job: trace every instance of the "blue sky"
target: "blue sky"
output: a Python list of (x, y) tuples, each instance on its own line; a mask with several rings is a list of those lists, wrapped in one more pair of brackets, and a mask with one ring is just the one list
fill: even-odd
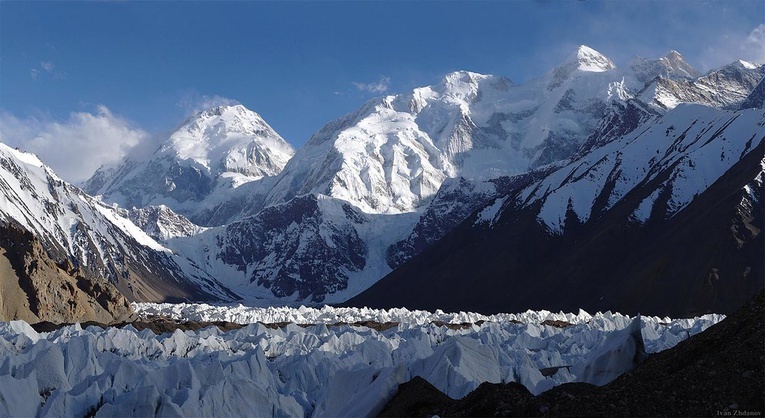
[[(672, 48), (682, 53), (690, 64), (703, 71), (740, 59), (765, 62), (765, 1), (712, 2), (692, 1), (538, 1), (416, 2), (129, 2), (0, 2), (0, 139), (38, 151), (66, 143), (75, 155), (52, 153), (50, 164), (69, 180), (80, 180), (100, 164), (118, 158), (132, 146), (172, 130), (193, 111), (212, 104), (238, 101), (258, 113), (297, 148), (325, 123), (355, 109), (372, 97), (436, 83), (445, 73), (461, 69), (506, 76), (517, 83), (539, 76), (567, 57), (580, 44), (589, 45), (624, 67), (636, 56), (659, 57)], [(90, 152), (88, 161), (76, 162), (83, 148)]]

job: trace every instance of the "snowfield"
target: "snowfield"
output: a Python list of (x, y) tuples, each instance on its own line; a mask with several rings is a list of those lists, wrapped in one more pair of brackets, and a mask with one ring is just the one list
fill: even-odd
[[(565, 382), (584, 381), (602, 385), (628, 369), (644, 347), (648, 353), (664, 350), (724, 319), (720, 314), (687, 319), (632, 317), (608, 312), (568, 314), (541, 311), (485, 316), (481, 314), (344, 308), (214, 306), (201, 304), (135, 304), (141, 316), (161, 315), (183, 320), (222, 320), (249, 324), (238, 330), (223, 333), (216, 327), (157, 335), (147, 330), (71, 326), (48, 333), (38, 333), (23, 321), (0, 323), (0, 416), (136, 416), (369, 416), (378, 413), (403, 382), (419, 375), (453, 398), (461, 398), (483, 382), (517, 381), (536, 394)], [(363, 321), (394, 322), (399, 324), (380, 332), (368, 327), (343, 324)], [(542, 323), (546, 321), (564, 321), (574, 325), (562, 328)], [(257, 323), (292, 322), (278, 329)], [(460, 324), (473, 323), (449, 327), (442, 323)]]

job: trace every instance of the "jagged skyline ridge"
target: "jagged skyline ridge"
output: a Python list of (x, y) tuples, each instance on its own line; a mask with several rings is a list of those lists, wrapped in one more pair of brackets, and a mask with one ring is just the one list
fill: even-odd
[[(2, 4), (2, 89), (0, 96), (4, 132), (17, 124), (22, 137), (24, 144), (60, 127), (76, 126), (79, 119), (69, 115), (95, 116), (95, 122), (108, 127), (126, 127), (128, 133), (154, 134), (174, 129), (177, 122), (195, 110), (235, 100), (258, 112), (296, 149), (325, 122), (352, 111), (370, 98), (430, 84), (451, 71), (464, 70), (507, 77), (517, 84), (525, 82), (557, 64), (579, 44), (591, 45), (623, 69), (636, 56), (656, 58), (673, 49), (680, 51), (689, 63), (702, 73), (738, 59), (761, 61), (765, 31), (761, 2), (736, 2), (734, 8), (726, 4), (573, 2), (551, 7), (547, 2), (450, 3), (436, 8), (408, 2), (393, 6), (370, 3), (338, 4), (253, 4), (235, 3), (213, 8), (203, 3), (171, 7), (158, 4), (114, 5), (70, 4), (41, 7), (35, 4)], [(111, 144), (130, 146), (118, 132), (91, 134), (89, 145), (97, 143), (96, 138), (108, 138)], [(66, 149), (83, 149), (70, 135)], [(112, 112), (101, 115), (98, 104)], [(138, 31), (142, 36), (125, 36)]]

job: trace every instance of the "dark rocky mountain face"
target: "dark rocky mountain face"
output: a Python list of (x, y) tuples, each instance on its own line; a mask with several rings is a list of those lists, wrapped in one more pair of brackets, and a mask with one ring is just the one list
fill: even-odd
[(765, 78), (763, 78), (752, 91), (748, 97), (744, 101), (740, 106), (741, 110), (747, 109), (760, 108), (765, 108)]
[(196, 225), (182, 215), (177, 214), (167, 207), (163, 206), (151, 206), (143, 208), (134, 208), (124, 213), (124, 215), (156, 241), (162, 241), (177, 237), (184, 237), (191, 236), (199, 232), (202, 228)]
[(257, 215), (229, 225), (216, 236), (217, 258), (228, 265), (232, 265), (242, 272), (246, 272), (248, 281), (270, 290), (276, 297), (291, 297), (296, 293), (300, 300), (322, 301), (325, 295), (345, 289), (348, 285), (348, 273), (362, 270), (366, 265), (367, 247), (353, 226), (353, 222), (364, 222), (363, 215), (344, 202), (340, 205), (345, 217), (328, 216), (316, 196), (308, 195), (295, 198), (284, 204), (267, 208)]
[[(363, 293), (347, 302), (351, 306), (402, 307), (452, 311), (513, 312), (528, 309), (575, 311), (581, 308), (590, 311), (616, 310), (620, 312), (681, 317), (710, 312), (729, 312), (765, 285), (762, 261), (763, 245), (762, 177), (763, 137), (762, 133), (752, 148), (720, 178), (677, 213), (668, 217), (666, 205), (672, 190), (658, 187), (672, 177), (677, 163), (654, 172), (650, 180), (634, 188), (608, 210), (594, 210), (600, 214), (582, 222), (570, 206), (564, 222), (565, 233), (552, 233), (538, 218), (542, 204), (538, 202), (515, 207), (510, 203), (490, 228), (477, 221), (481, 213), (474, 215), (420, 255), (407, 262)], [(634, 221), (635, 208), (653, 192), (659, 195), (649, 219), (644, 223)], [(507, 202), (516, 201), (512, 192)], [(599, 199), (603, 208), (607, 199)]]
[(394, 270), (438, 241), (477, 211), (500, 197), (521, 189), (542, 178), (555, 167), (548, 167), (515, 176), (506, 176), (484, 181), (469, 180), (461, 177), (450, 181), (444, 185), (424, 211), (408, 237), (388, 247), (386, 254), (387, 263)]

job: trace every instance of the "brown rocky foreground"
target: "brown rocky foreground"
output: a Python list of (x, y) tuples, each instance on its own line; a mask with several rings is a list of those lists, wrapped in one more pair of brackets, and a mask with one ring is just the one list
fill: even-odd
[(599, 387), (584, 383), (572, 383), (561, 385), (535, 397), (523, 386), (517, 383), (495, 384), (485, 383), (462, 399), (457, 400), (450, 398), (419, 377), (401, 385), (398, 392), (381, 413), (382, 417), (430, 417), (436, 415), (444, 417), (539, 416), (762, 416), (765, 409), (765, 326), (765, 292), (761, 292), (735, 313), (707, 330), (684, 341), (671, 349), (652, 355), (638, 367), (607, 385)]
[(18, 224), (0, 224), (0, 321), (21, 320), (31, 323), (46, 321), (58, 323), (80, 321), (97, 321), (105, 323), (127, 321), (137, 318), (129, 302), (112, 284), (105, 280), (87, 279), (67, 260), (53, 260), (42, 243), (31, 233)]

